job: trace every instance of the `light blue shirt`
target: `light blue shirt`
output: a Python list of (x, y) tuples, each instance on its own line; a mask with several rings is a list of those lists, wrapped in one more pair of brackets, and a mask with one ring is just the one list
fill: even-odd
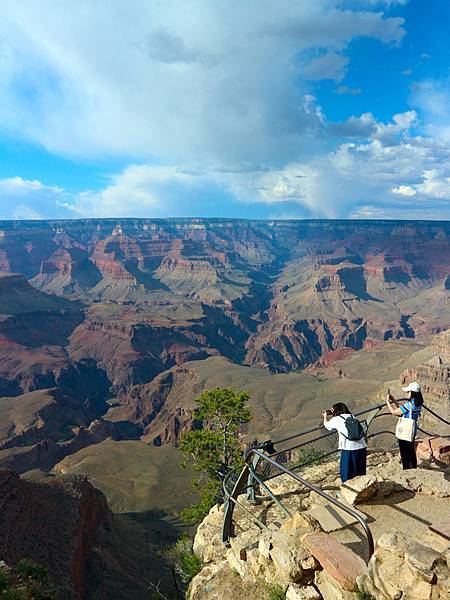
[(409, 400), (399, 407), (403, 417), (407, 418), (411, 418), (417, 421), (421, 414), (422, 406), (416, 406), (414, 402)]

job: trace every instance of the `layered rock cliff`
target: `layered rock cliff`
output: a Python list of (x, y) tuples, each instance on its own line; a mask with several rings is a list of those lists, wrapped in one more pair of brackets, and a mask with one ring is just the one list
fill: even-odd
[(112, 516), (108, 509), (104, 496), (96, 490), (82, 477), (52, 479), (46, 485), (23, 481), (14, 472), (2, 470), (0, 474), (0, 503), (1, 507), (0, 528), (0, 554), (10, 566), (25, 557), (30, 558), (47, 568), (62, 598), (84, 598), (86, 594), (87, 564), (100, 528), (112, 525)]
[(157, 558), (158, 546), (146, 530), (119, 516), (113, 516), (108, 507), (104, 495), (90, 484), (84, 476), (52, 477), (38, 483), (21, 479), (14, 473), (8, 470), (0, 470), (0, 556), (11, 567), (24, 558), (34, 561), (47, 569), (57, 598), (78, 599), (115, 598), (125, 600), (131, 597), (141, 600), (147, 599), (152, 585), (158, 586), (162, 593), (170, 595), (174, 592), (172, 576), (164, 561)]
[[(174, 442), (182, 429), (192, 426), (192, 410), (172, 395), (149, 390), (156, 377), (186, 363), (216, 356), (277, 373), (302, 369), (355, 350), (373, 349), (387, 340), (414, 339), (428, 343), (429, 336), (449, 327), (450, 224), (446, 223), (335, 221), (244, 221), (199, 219), (149, 220), (127, 219), (0, 223), (0, 260), (4, 272), (0, 278), (0, 395), (19, 397), (23, 393), (56, 387), (94, 409), (94, 419), (106, 413), (105, 401), (115, 398), (152, 443)], [(135, 413), (141, 402), (147, 403), (141, 420)]]
[[(402, 384), (406, 384), (412, 381), (419, 381), (421, 385), (425, 400), (426, 405), (433, 409), (446, 420), (450, 422), (450, 330), (441, 333), (434, 338), (433, 345), (436, 350), (435, 356), (429, 360), (405, 371), (401, 377)], [(442, 424), (442, 429), (446, 425)]]

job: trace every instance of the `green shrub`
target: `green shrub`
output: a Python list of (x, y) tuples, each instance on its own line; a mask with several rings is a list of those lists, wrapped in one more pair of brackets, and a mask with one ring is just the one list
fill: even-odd
[(198, 474), (192, 483), (200, 492), (200, 499), (198, 503), (183, 512), (181, 516), (185, 521), (194, 524), (200, 522), (217, 501), (220, 495), (222, 478), (231, 470), (244, 465), (242, 448), (239, 437), (240, 428), (251, 420), (251, 414), (247, 406), (249, 398), (248, 393), (236, 391), (232, 388), (215, 388), (205, 391), (195, 399), (197, 406), (194, 415), (201, 428), (183, 433), (180, 437), (179, 447), (184, 456), (181, 466), (186, 467), (189, 463)]
[(200, 490), (200, 498), (198, 502), (180, 512), (180, 518), (186, 523), (195, 525), (201, 522), (207, 515), (212, 507), (217, 503), (221, 488), (221, 481), (209, 480), (202, 486), (195, 481), (193, 483), (194, 487)]
[(17, 563), (14, 568), (14, 573), (18, 575), (23, 577), (30, 578), (35, 581), (42, 583), (46, 582), (48, 579), (48, 573), (46, 568), (28, 559), (23, 559)]
[(172, 563), (176, 574), (183, 585), (182, 587), (187, 587), (191, 580), (199, 573), (203, 566), (201, 559), (193, 553), (192, 546), (192, 541), (187, 534), (182, 534), (174, 545), (165, 550), (164, 554), (168, 563)]
[(284, 587), (279, 584), (275, 583), (267, 585), (267, 589), (269, 600), (285, 600), (286, 598), (286, 592)]
[(196, 555), (192, 552), (182, 552), (180, 556), (180, 562), (179, 560), (178, 570), (180, 577), (184, 583), (188, 583), (201, 571), (202, 567), (202, 560)]

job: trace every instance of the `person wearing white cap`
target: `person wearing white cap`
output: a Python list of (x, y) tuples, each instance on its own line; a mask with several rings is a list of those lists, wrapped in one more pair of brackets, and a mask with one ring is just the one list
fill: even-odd
[[(386, 399), (388, 408), (392, 415), (413, 419), (415, 422), (415, 431), (417, 431), (417, 421), (420, 416), (423, 404), (423, 398), (420, 385), (414, 381), (401, 389), (407, 393), (407, 398), (402, 400), (396, 400), (389, 392)], [(414, 440), (410, 441), (398, 439), (400, 453), (402, 464), (404, 470), (413, 468), (417, 468), (417, 460)]]

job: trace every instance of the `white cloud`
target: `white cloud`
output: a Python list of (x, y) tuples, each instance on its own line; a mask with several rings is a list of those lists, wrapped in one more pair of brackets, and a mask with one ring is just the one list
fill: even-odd
[(413, 196), (417, 193), (415, 189), (411, 186), (400, 185), (400, 186), (393, 188), (392, 187), (392, 192), (396, 194), (399, 194), (405, 196)]
[[(132, 216), (136, 217), (201, 216), (208, 212), (211, 195), (216, 207), (218, 194), (224, 206), (238, 205), (240, 213), (252, 214), (252, 207), (266, 207), (263, 215), (272, 217), (297, 214), (321, 217), (398, 217), (402, 213), (419, 218), (448, 218), (450, 214), (450, 147), (443, 142), (411, 134), (411, 125), (416, 122), (416, 113), (409, 111), (394, 115), (391, 123), (380, 123), (369, 113), (350, 119), (342, 125), (356, 141), (343, 141), (334, 150), (311, 156), (306, 160), (292, 161), (278, 168), (263, 168), (257, 164), (245, 163), (218, 164), (215, 168), (203, 169), (192, 164), (164, 166), (150, 165), (131, 165), (112, 178), (104, 190), (97, 192), (88, 191), (74, 195), (38, 182), (16, 178), (0, 181), (0, 208), (5, 197), (9, 198), (11, 208), (4, 218), (37, 213), (49, 216), (117, 217)], [(304, 101), (315, 127), (324, 137), (331, 130), (313, 96), (308, 96)]]
[(309, 153), (316, 137), (309, 131), (310, 119), (298, 102), (299, 94), (309, 92), (309, 84), (301, 80), (301, 69), (308, 57), (311, 76), (340, 79), (348, 59), (341, 55), (354, 37), (367, 36), (388, 44), (398, 44), (404, 34), (403, 18), (385, 18), (380, 11), (339, 9), (340, 1), (316, 0), (278, 3), (271, 0), (252, 0), (232, 3), (195, 0), (187, 4), (179, 1), (135, 0), (126, 7), (121, 0), (77, 2), (44, 0), (3, 0), (1, 10), (0, 35), (4, 47), (0, 61), (0, 126), (43, 145), (52, 152), (80, 156), (115, 155), (155, 159), (170, 163), (200, 161), (204, 164), (235, 161), (261, 162), (278, 166)]
[(417, 106), (422, 118), (424, 130), (430, 137), (442, 140), (446, 142), (450, 142), (450, 78), (440, 80), (427, 80), (415, 84), (413, 88), (412, 101)]
[(450, 167), (447, 163), (446, 169), (441, 168), (434, 168), (424, 171), (422, 183), (416, 186), (418, 191), (431, 198), (444, 200), (450, 203)]
[(313, 215), (325, 217), (345, 217), (358, 215), (363, 209), (362, 217), (370, 211), (375, 215), (379, 209), (384, 216), (395, 215), (412, 210), (416, 216), (450, 218), (450, 148), (442, 143), (418, 136), (411, 136), (410, 128), (417, 118), (413, 110), (406, 113), (394, 115), (392, 123), (385, 124), (377, 122), (370, 114), (362, 115), (359, 125), (356, 117), (345, 124), (349, 134), (352, 126), (354, 135), (366, 133), (367, 137), (357, 142), (343, 142), (333, 151), (311, 159), (308, 163), (290, 163), (281, 170), (253, 174), (250, 180), (242, 180), (232, 189), (235, 195), (247, 201), (256, 190), (259, 198), (271, 204), (294, 201), (308, 208)]
[(136, 217), (167, 216), (169, 207), (167, 203), (167, 191), (173, 183), (187, 188), (195, 182), (196, 176), (181, 171), (175, 167), (166, 167), (146, 165), (130, 165), (121, 173), (113, 177), (110, 184), (103, 190), (99, 192), (82, 192), (66, 204), (67, 208), (73, 211), (76, 215), (86, 217), (115, 217), (132, 216)]
[[(403, 0), (310, 0), (281, 3), (265, 0), (229, 3), (206, 0), (180, 1), (135, 0), (125, 7), (121, 0), (81, 2), (45, 0), (4, 0), (0, 12), (0, 129), (40, 144), (58, 154), (86, 157), (117, 155), (130, 165), (111, 178), (104, 190), (72, 194), (44, 183), (17, 178), (0, 181), (0, 218), (23, 218), (83, 216), (170, 216), (203, 214), (220, 196), (224, 205), (236, 203), (250, 207), (266, 207), (274, 216), (296, 214), (297, 209), (309, 215), (332, 217), (399, 214), (402, 210), (419, 215), (449, 215), (450, 181), (450, 86), (448, 81), (417, 83), (411, 99), (415, 109), (394, 115), (388, 123), (379, 122), (370, 111), (337, 124), (328, 122), (313, 93), (312, 80), (342, 80), (349, 64), (348, 47), (352, 40), (365, 35), (390, 45), (399, 44), (405, 32), (402, 18), (386, 18), (380, 9), (407, 3)], [(358, 95), (362, 89), (339, 85), (336, 94)]]
[(18, 176), (0, 180), (0, 219), (28, 219), (51, 218), (62, 218), (70, 216), (71, 213), (61, 206), (60, 201), (64, 196), (64, 191), (59, 187), (45, 185), (37, 180), (28, 180)]
[(372, 113), (364, 113), (360, 117), (350, 116), (345, 122), (335, 123), (330, 123), (328, 126), (328, 130), (331, 135), (342, 136), (346, 137), (367, 138), (374, 134), (377, 130), (377, 123)]

